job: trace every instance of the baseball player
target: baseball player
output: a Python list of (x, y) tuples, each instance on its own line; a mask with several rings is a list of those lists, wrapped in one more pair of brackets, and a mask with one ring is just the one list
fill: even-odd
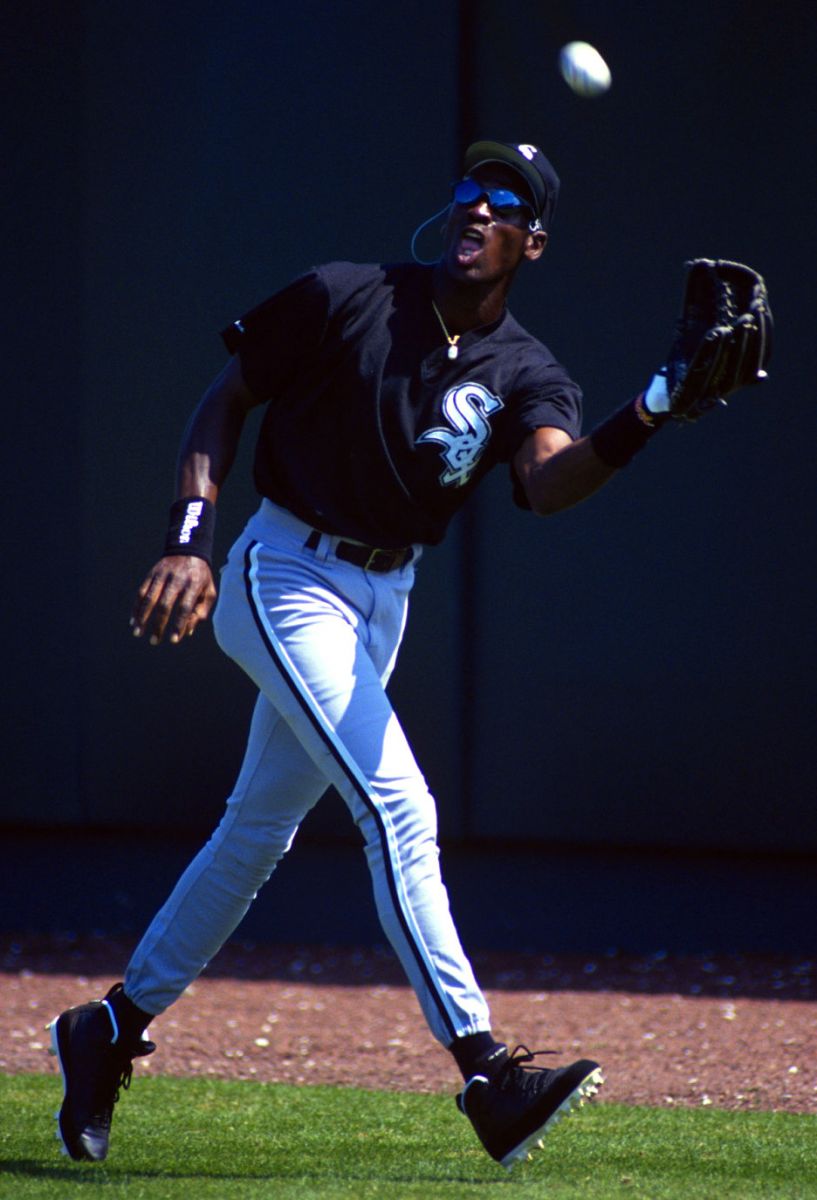
[[(424, 546), (440, 542), (452, 517), (492, 467), (507, 463), (515, 503), (543, 516), (579, 502), (603, 485), (673, 417), (693, 417), (742, 384), (755, 381), (768, 356), (769, 312), (760, 278), (735, 264), (701, 263), (693, 269), (695, 302), (682, 322), (667, 364), (640, 394), (587, 436), (580, 436), (581, 391), (547, 349), (516, 322), (505, 303), (518, 268), (540, 259), (548, 240), (560, 183), (550, 161), (534, 146), (479, 141), (469, 148), (448, 209), (441, 257), (435, 264), (363, 265), (335, 262), (311, 270), (234, 322), (222, 335), (231, 357), (197, 406), (181, 442), (176, 493), (164, 553), (142, 582), (131, 621), (134, 635), (179, 644), (207, 618), (216, 599), (212, 554), (215, 508), (249, 409), (265, 404), (253, 472), (261, 501), (223, 567), (214, 624), (217, 641), (259, 688), (245, 756), (223, 818), (146, 931), (123, 976), (103, 999), (67, 1010), (52, 1022), (51, 1035), (65, 1085), (58, 1134), (72, 1159), (105, 1159), (113, 1106), (136, 1058), (156, 1049), (144, 1035), (151, 1020), (174, 1002), (230, 936), (292, 842), (301, 821), (330, 784), (339, 791), (362, 835), (381, 924), (417, 996), (431, 1032), (452, 1054), (465, 1082), (456, 1102), (490, 1155), (507, 1167), (526, 1156), (556, 1118), (596, 1091), (603, 1078), (594, 1060), (544, 1068), (525, 1046), (511, 1052), (493, 1037), (488, 1006), (456, 933), (439, 867), (435, 805), (385, 690), (402, 638), (409, 595)], [(718, 297), (718, 313), (700, 297)]]

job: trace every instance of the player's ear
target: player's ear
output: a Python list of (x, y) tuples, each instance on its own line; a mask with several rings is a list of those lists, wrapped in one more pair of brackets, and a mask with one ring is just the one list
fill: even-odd
[(546, 247), (548, 240), (548, 234), (543, 230), (528, 231), (524, 255), (530, 261), (535, 261), (540, 258)]

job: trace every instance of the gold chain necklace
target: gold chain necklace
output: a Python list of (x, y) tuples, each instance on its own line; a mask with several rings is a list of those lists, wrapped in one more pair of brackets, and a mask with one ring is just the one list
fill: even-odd
[(451, 335), (448, 330), (441, 314), (435, 302), (432, 299), (432, 305), (441, 327), (443, 333), (448, 343), (447, 357), (451, 360), (455, 360), (458, 358), (459, 350), (457, 343), (460, 341), (461, 334)]

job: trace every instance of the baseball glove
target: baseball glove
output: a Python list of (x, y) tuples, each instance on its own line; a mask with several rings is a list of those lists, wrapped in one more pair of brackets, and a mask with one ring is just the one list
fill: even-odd
[(773, 321), (764, 279), (748, 266), (723, 260), (696, 259), (686, 264), (688, 270), (682, 306), (666, 367), (667, 386), (671, 416), (678, 420), (693, 421), (741, 387), (762, 382), (767, 376), (766, 368), (771, 356)]

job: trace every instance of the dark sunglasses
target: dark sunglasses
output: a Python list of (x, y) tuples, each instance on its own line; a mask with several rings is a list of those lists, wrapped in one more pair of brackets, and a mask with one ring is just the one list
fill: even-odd
[(482, 197), (486, 197), (491, 208), (498, 216), (506, 218), (516, 214), (520, 209), (525, 209), (534, 217), (533, 209), (529, 200), (523, 198), (516, 193), (506, 188), (486, 188), (469, 175), (453, 186), (453, 201), (461, 205), (470, 205)]

